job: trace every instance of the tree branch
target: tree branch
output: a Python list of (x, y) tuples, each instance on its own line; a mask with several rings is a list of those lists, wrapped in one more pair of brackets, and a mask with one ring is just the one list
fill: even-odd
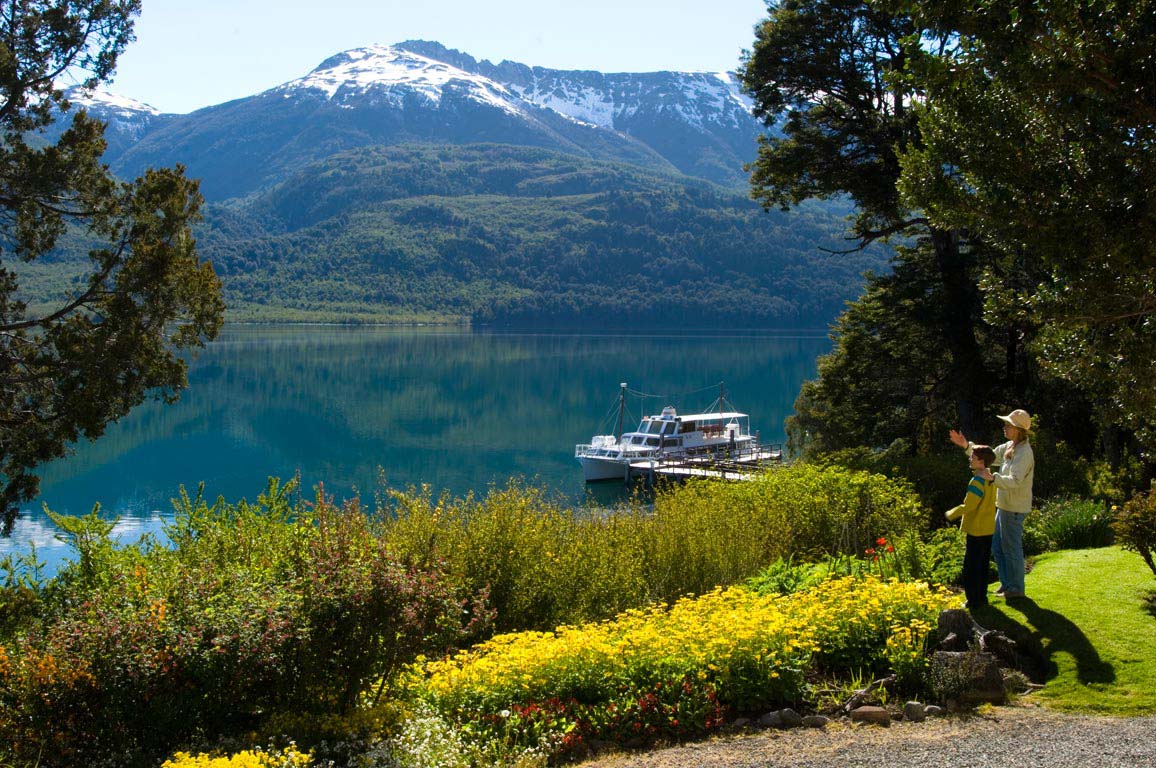
[(0, 332), (8, 332), (46, 326), (58, 320), (83, 306), (93, 298), (101, 293), (100, 287), (112, 272), (113, 268), (120, 263), (120, 257), (126, 245), (122, 242), (118, 249), (117, 258), (111, 259), (102, 271), (93, 277), (87, 290), (61, 308), (50, 314), (43, 317), (8, 324), (0, 325)]

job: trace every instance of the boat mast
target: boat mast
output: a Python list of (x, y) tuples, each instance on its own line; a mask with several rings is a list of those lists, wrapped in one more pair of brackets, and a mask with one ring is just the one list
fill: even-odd
[(623, 419), (627, 388), (627, 382), (620, 382), (620, 407), (618, 416), (616, 437), (616, 441), (620, 442), (623, 428)]

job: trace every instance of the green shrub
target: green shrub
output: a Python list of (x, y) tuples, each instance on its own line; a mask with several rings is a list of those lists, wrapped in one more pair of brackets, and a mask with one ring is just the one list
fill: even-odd
[(899, 538), (896, 548), (901, 565), (901, 578), (916, 581), (925, 581), (935, 585), (949, 586), (960, 584), (965, 547), (965, 535), (955, 527), (937, 529), (924, 538), (909, 534)]
[(1156, 487), (1145, 493), (1138, 493), (1118, 510), (1113, 527), (1123, 547), (1138, 552), (1152, 571), (1156, 575), (1156, 563), (1153, 558), (1156, 551)]
[(1025, 556), (1031, 557), (1054, 549), (1053, 543), (1049, 537), (1045, 526), (1043, 517), (1034, 512), (1025, 518), (1022, 536), (1022, 549)]
[(823, 574), (810, 563), (793, 563), (793, 555), (785, 559), (781, 557), (745, 582), (747, 587), (761, 595), (777, 594), (782, 595), (791, 594), (815, 585), (823, 578)]
[(628, 609), (741, 582), (780, 557), (814, 561), (828, 554), (860, 553), (878, 538), (922, 529), (923, 512), (909, 485), (880, 476), (838, 468), (798, 464), (772, 471), (749, 483), (696, 481), (659, 490), (652, 511), (635, 502), (610, 512), (574, 510), (549, 499), (539, 490), (516, 483), (492, 490), (484, 499), (433, 499), (427, 491), (391, 492), (382, 519), (383, 535), (398, 553), (418, 563), (444, 561), (458, 584), (469, 593), (487, 589), (497, 630), (541, 629), (605, 618)]
[(398, 561), (355, 504), (339, 508), (320, 498), (311, 506), (292, 502), (293, 483), (283, 487), (273, 482), (257, 504), (213, 505), (183, 495), (169, 532), (172, 548), (144, 544), (120, 548), (98, 531), (84, 538), (86, 554), (45, 587), (35, 630), (22, 631), (0, 646), (0, 743), (14, 744), (14, 760), (42, 765), (149, 765), (200, 734), (230, 738), (260, 728), (262, 721), (281, 710), (323, 713), (350, 711), (365, 688), (423, 652), (442, 653), (462, 637), (464, 604), (436, 568), (417, 568)]
[(485, 498), (433, 499), (427, 490), (388, 493), (388, 506), (381, 514), (382, 536), (399, 556), (417, 563), (444, 563), (454, 582), (470, 593), (486, 591), (497, 631), (530, 628), (551, 629), (559, 624), (604, 618), (651, 601), (654, 593), (645, 576), (644, 544), (649, 516), (640, 507), (626, 507), (604, 515), (576, 510), (551, 499), (541, 490), (515, 482), (501, 488), (492, 488)]
[(767, 472), (752, 482), (736, 483), (691, 482), (657, 495), (648, 554), (652, 561), (649, 579), (665, 586), (660, 589), (660, 597), (668, 599), (690, 592), (701, 593), (717, 585), (738, 583), (780, 557), (816, 561), (830, 555), (861, 554), (880, 537), (892, 539), (905, 532), (923, 530), (923, 510), (909, 485), (875, 474), (801, 463)]
[(967, 460), (962, 451), (925, 456), (911, 455), (908, 442), (900, 440), (885, 450), (875, 451), (864, 448), (843, 450), (826, 454), (818, 458), (818, 463), (879, 474), (908, 483), (918, 495), (928, 515), (927, 525), (931, 528), (944, 527), (943, 511), (961, 503), (968, 476)]
[[(1035, 512), (1028, 517), (1027, 521), (1039, 534), (1046, 543), (1047, 549), (1077, 549), (1096, 548), (1110, 545), (1113, 541), (1112, 518), (1101, 502), (1085, 499), (1061, 498), (1046, 502)], [(1040, 545), (1033, 543), (1030, 549), (1034, 550)]]
[[(573, 510), (520, 483), (492, 490), (484, 499), (434, 500), (428, 492), (393, 493), (378, 517), (364, 515), (355, 501), (338, 508), (319, 493), (315, 503), (302, 503), (294, 483), (272, 482), (255, 504), (214, 502), (182, 493), (165, 547), (149, 539), (128, 547), (115, 544), (100, 518), (59, 518), (81, 556), (43, 587), (18, 584), (14, 566), (0, 595), (0, 744), (14, 745), (4, 759), (55, 765), (151, 764), (202, 734), (239, 739), (251, 732), (269, 735), (269, 722), (286, 723), (349, 715), (359, 702), (374, 701), (399, 666), (422, 652), (441, 654), (450, 645), (500, 629), (541, 629), (610, 617), (623, 611), (743, 581), (777, 558), (798, 561), (859, 553), (878, 538), (919, 530), (923, 514), (910, 486), (875, 474), (795, 464), (748, 483), (695, 482), (661, 491), (652, 509), (635, 502), (609, 512)], [(707, 712), (704, 698), (659, 698), (664, 711)], [(325, 729), (301, 726), (300, 733), (285, 732), (306, 746)]]

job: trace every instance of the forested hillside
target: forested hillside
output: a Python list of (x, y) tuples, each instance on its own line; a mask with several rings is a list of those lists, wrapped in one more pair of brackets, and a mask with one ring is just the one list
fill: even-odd
[(542, 149), (496, 145), (408, 145), (358, 149), (318, 162), (254, 199), (212, 206), (199, 236), (202, 252), (214, 260), (234, 319), (388, 320), (454, 318), (485, 323), (583, 323), (603, 325), (758, 326), (824, 326), (861, 287), (860, 273), (883, 263), (880, 252), (833, 256), (818, 247), (841, 248), (842, 209), (827, 203), (787, 214), (767, 214), (745, 198), (689, 177), (655, 174), (630, 165), (593, 161)]

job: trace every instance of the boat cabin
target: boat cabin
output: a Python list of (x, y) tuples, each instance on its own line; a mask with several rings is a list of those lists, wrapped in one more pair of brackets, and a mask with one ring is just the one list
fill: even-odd
[(714, 439), (730, 439), (739, 436), (744, 433), (738, 419), (746, 418), (746, 414), (731, 412), (692, 414), (680, 418), (673, 406), (666, 406), (661, 414), (644, 417), (635, 431), (622, 436), (623, 447), (638, 447), (657, 448), (663, 445), (675, 447), (685, 444), (693, 445)]

